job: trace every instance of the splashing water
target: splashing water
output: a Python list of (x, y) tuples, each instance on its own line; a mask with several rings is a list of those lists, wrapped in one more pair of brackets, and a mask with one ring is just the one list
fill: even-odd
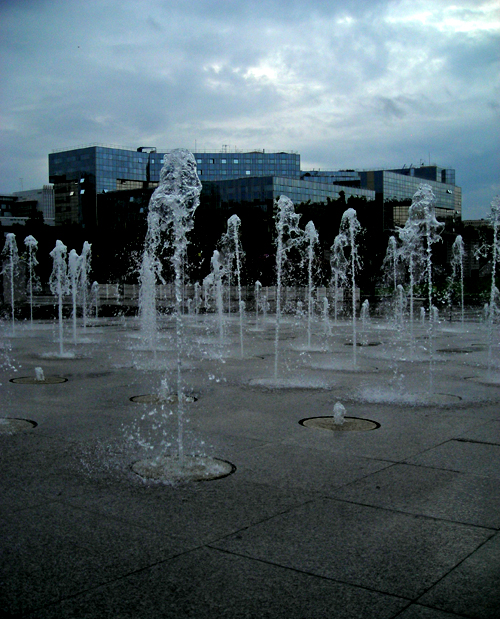
[(27, 249), (27, 255), (28, 277), (27, 290), (30, 306), (30, 322), (32, 328), (33, 326), (33, 292), (40, 290), (40, 282), (34, 270), (38, 263), (36, 256), (36, 252), (38, 247), (38, 242), (31, 234), (24, 239), (24, 243)]
[(19, 275), (19, 258), (16, 240), (16, 235), (13, 233), (6, 233), (5, 244), (2, 252), (3, 264), (2, 273), (6, 279), (7, 287), (10, 292), (10, 299), (12, 323), (12, 332), (15, 333), (15, 284)]
[[(199, 198), (202, 186), (196, 171), (196, 162), (192, 154), (187, 149), (176, 149), (165, 155), (165, 162), (160, 174), (160, 183), (152, 195), (149, 205), (147, 239), (151, 257), (156, 255), (161, 233), (166, 233), (169, 241), (165, 242), (165, 247), (171, 250), (170, 260), (174, 273), (175, 304), (174, 309), (176, 332), (177, 388), (178, 403), (177, 408), (177, 419), (178, 433), (177, 437), (178, 457), (181, 465), (184, 461), (184, 445), (183, 440), (185, 399), (182, 372), (183, 326), (182, 304), (183, 300), (183, 263), (188, 244), (187, 235), (194, 227), (194, 213), (199, 204)], [(152, 269), (157, 268), (154, 261)]]
[(341, 402), (337, 402), (334, 406), (333, 412), (334, 414), (334, 424), (337, 425), (343, 425), (345, 421), (345, 418), (346, 410), (344, 406)]
[(78, 284), (80, 276), (81, 262), (80, 257), (74, 249), (69, 252), (68, 261), (69, 288), (72, 298), (72, 314), (73, 336), (73, 341), (75, 345), (77, 341), (76, 329), (77, 313), (77, 304)]
[(500, 238), (499, 234), (500, 226), (500, 197), (497, 196), (491, 203), (491, 209), (489, 217), (490, 224), (493, 230), (492, 249), (492, 274), (490, 296), (488, 316), (488, 372), (491, 373), (492, 363), (492, 355), (494, 343), (494, 327), (496, 316), (499, 314), (498, 301), (500, 293), (496, 285), (496, 268), (497, 264), (500, 260)]
[(313, 275), (313, 264), (315, 253), (315, 248), (319, 241), (319, 237), (313, 222), (309, 221), (305, 228), (305, 235), (307, 246), (307, 261), (308, 281), (307, 296), (308, 294), (307, 335), (308, 347), (311, 348), (311, 332), (314, 309), (313, 300), (314, 284)]
[(232, 215), (227, 222), (227, 231), (223, 236), (221, 245), (225, 254), (226, 272), (228, 279), (229, 299), (231, 295), (231, 273), (235, 272), (238, 294), (239, 321), (240, 339), (240, 352), (242, 359), (244, 354), (243, 335), (243, 323), (241, 277), (241, 265), (243, 254), (240, 238), (241, 219), (236, 215)]
[(356, 282), (355, 278), (356, 272), (361, 266), (357, 244), (357, 236), (361, 231), (361, 227), (357, 218), (356, 211), (351, 208), (345, 211), (341, 219), (340, 232), (338, 236), (340, 247), (345, 251), (348, 247), (350, 251), (349, 259), (345, 257), (345, 263), (349, 265), (351, 282), (352, 300), (352, 335), (353, 357), (353, 366), (356, 367), (357, 361), (357, 336), (356, 313)]
[(259, 325), (259, 310), (261, 302), (260, 298), (262, 286), (261, 281), (257, 280), (254, 285), (255, 310), (256, 329)]
[(59, 343), (59, 352), (62, 357), (64, 353), (63, 334), (63, 314), (62, 310), (63, 304), (63, 297), (69, 293), (68, 270), (66, 259), (67, 255), (67, 248), (60, 240), (56, 240), (56, 245), (50, 254), (53, 260), (53, 268), (49, 280), (49, 284), (52, 294), (57, 297), (58, 305)]
[(35, 372), (35, 380), (41, 382), (45, 380), (44, 372), (42, 368), (40, 367), (36, 367), (34, 368)]
[(303, 233), (298, 224), (300, 215), (295, 212), (293, 202), (287, 197), (282, 195), (277, 202), (276, 229), (277, 233), (276, 248), (276, 270), (277, 274), (276, 297), (275, 340), (274, 380), (278, 380), (279, 348), (279, 340), (281, 316), (281, 292), (285, 261), (288, 254), (292, 248), (300, 246), (303, 240)]
[(344, 252), (344, 234), (340, 234), (335, 237), (334, 242), (331, 248), (330, 264), (331, 270), (331, 278), (333, 283), (334, 297), (334, 324), (337, 325), (338, 313), (338, 298), (339, 292), (347, 282), (347, 272), (348, 266)]
[(83, 244), (82, 251), (80, 258), (81, 263), (80, 270), (80, 277), (79, 286), (81, 297), (81, 301), (83, 324), (83, 328), (86, 329), (88, 308), (87, 306), (88, 292), (88, 283), (91, 266), (91, 245), (86, 240)]
[(421, 238), (425, 243), (425, 270), (427, 282), (429, 320), (428, 321), (429, 365), (429, 380), (430, 392), (432, 392), (433, 386), (433, 359), (434, 318), (432, 296), (432, 245), (437, 242), (442, 240), (439, 232), (445, 225), (437, 221), (435, 213), (435, 197), (431, 187), (426, 184), (421, 184), (413, 197), (411, 206), (409, 208), (409, 217), (407, 223), (415, 230), (415, 234)]
[(91, 286), (91, 303), (93, 304), (94, 310), (94, 318), (96, 319), (98, 318), (99, 304), (99, 285), (97, 281), (94, 281)]

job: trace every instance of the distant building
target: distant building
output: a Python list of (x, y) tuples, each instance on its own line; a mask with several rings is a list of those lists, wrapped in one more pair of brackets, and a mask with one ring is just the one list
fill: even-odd
[(334, 185), (347, 186), (375, 191), (375, 201), (384, 203), (384, 229), (388, 230), (405, 224), (408, 217), (408, 211), (412, 198), (421, 183), (426, 183), (430, 185), (436, 197), (436, 214), (439, 221), (461, 221), (462, 201), (461, 188), (455, 185), (455, 169), (443, 168), (433, 165), (422, 165), (418, 167), (411, 166), (398, 169), (385, 169), (366, 171), (349, 170), (327, 171), (315, 170), (301, 173), (301, 178), (317, 182), (326, 182)]
[[(352, 169), (329, 171), (300, 171), (300, 154), (293, 152), (267, 152), (263, 150), (244, 152), (223, 148), (221, 152), (194, 152), (201, 183), (217, 195), (221, 204), (251, 203), (267, 210), (276, 198), (284, 194), (297, 204), (306, 201), (322, 203), (338, 198), (342, 190), (346, 196), (362, 196), (369, 200), (375, 200), (380, 209), (383, 230), (391, 230), (405, 223), (412, 197), (422, 182), (429, 183), (436, 196), (436, 212), (439, 219), (457, 222), (461, 217), (461, 189), (455, 185), (455, 170), (434, 165), (386, 170), (359, 171)], [(54, 184), (56, 225), (71, 223), (94, 227), (99, 224), (97, 196), (103, 193), (127, 190), (150, 189), (157, 186), (165, 154), (154, 147), (140, 147), (135, 150), (101, 145), (90, 145), (54, 152), (49, 155), (49, 181)]]
[(44, 224), (53, 226), (55, 223), (55, 211), (54, 188), (52, 185), (48, 184), (39, 189), (34, 189), (16, 192), (12, 194), (18, 198), (20, 204), (31, 201), (36, 201), (36, 210), (43, 213)]

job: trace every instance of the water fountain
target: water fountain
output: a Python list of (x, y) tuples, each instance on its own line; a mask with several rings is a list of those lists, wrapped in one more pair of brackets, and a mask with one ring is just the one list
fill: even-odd
[(241, 219), (236, 215), (232, 215), (227, 222), (227, 231), (223, 236), (221, 243), (222, 250), (224, 254), (224, 259), (226, 275), (228, 280), (229, 312), (230, 314), (230, 304), (232, 273), (235, 275), (238, 293), (239, 322), (240, 344), (240, 354), (243, 359), (244, 354), (243, 335), (243, 313), (241, 279), (241, 265), (243, 254), (241, 246), (240, 235)]
[(331, 248), (330, 264), (331, 270), (331, 277), (333, 285), (334, 295), (334, 324), (337, 325), (338, 315), (338, 299), (339, 291), (343, 290), (343, 286), (347, 283), (347, 270), (348, 266), (346, 260), (343, 247), (344, 241), (344, 236), (340, 234), (335, 237), (334, 242)]
[(257, 280), (254, 285), (255, 312), (255, 321), (256, 329), (260, 328), (259, 327), (259, 311), (261, 303), (261, 292), (262, 286), (261, 281)]
[(59, 343), (59, 356), (64, 356), (63, 318), (63, 297), (69, 292), (68, 269), (66, 260), (67, 252), (67, 248), (60, 240), (56, 240), (56, 245), (50, 254), (53, 260), (53, 269), (50, 276), (49, 284), (52, 294), (57, 297), (58, 307)]
[(35, 268), (38, 264), (36, 253), (38, 246), (38, 242), (32, 235), (28, 235), (24, 240), (24, 243), (27, 249), (27, 261), (28, 275), (27, 290), (30, 307), (30, 324), (33, 328), (33, 293), (40, 289), (40, 284), (39, 279), (35, 273)]
[(9, 290), (9, 298), (11, 307), (12, 329), (12, 333), (15, 334), (15, 285), (19, 275), (19, 261), (18, 250), (16, 241), (16, 237), (14, 233), (7, 233), (5, 239), (5, 244), (2, 252), (3, 264), (2, 273), (5, 279), (4, 280), (7, 284), (6, 288)]
[(351, 208), (345, 211), (341, 219), (340, 232), (340, 244), (344, 251), (347, 247), (350, 253), (349, 258), (346, 258), (346, 262), (350, 265), (351, 290), (352, 294), (352, 335), (353, 357), (353, 366), (356, 367), (357, 359), (356, 353), (357, 343), (356, 304), (356, 272), (360, 267), (360, 262), (357, 244), (357, 237), (361, 231), (361, 227), (357, 218), (356, 211)]
[(409, 210), (407, 224), (415, 230), (415, 235), (420, 237), (424, 241), (425, 261), (425, 271), (427, 283), (428, 309), (429, 314), (428, 327), (429, 365), (429, 390), (432, 394), (433, 387), (434, 353), (433, 355), (434, 344), (435, 322), (433, 309), (432, 292), (432, 245), (437, 242), (441, 241), (440, 231), (444, 225), (436, 219), (435, 210), (435, 197), (430, 186), (426, 184), (422, 184), (414, 195)]
[(314, 307), (313, 302), (314, 280), (313, 266), (316, 246), (319, 242), (319, 237), (313, 222), (309, 221), (306, 225), (305, 230), (305, 235), (307, 246), (307, 270), (308, 276), (307, 299), (308, 303), (307, 316), (307, 346), (311, 348), (311, 328), (313, 317), (313, 311)]
[(91, 244), (85, 241), (82, 248), (82, 252), (80, 256), (80, 278), (79, 285), (81, 298), (81, 302), (83, 325), (84, 330), (86, 330), (88, 309), (87, 307), (88, 289), (88, 282), (91, 265)]
[(287, 197), (282, 195), (277, 202), (276, 230), (277, 234), (276, 247), (276, 272), (277, 276), (276, 291), (275, 346), (274, 379), (278, 380), (279, 350), (279, 340), (281, 320), (281, 296), (282, 282), (284, 273), (285, 261), (291, 250), (300, 246), (303, 241), (303, 233), (298, 224), (300, 218), (299, 214), (295, 213), (293, 202)]
[(81, 262), (76, 250), (72, 249), (69, 254), (68, 259), (68, 275), (69, 289), (72, 299), (72, 314), (73, 336), (73, 341), (75, 345), (77, 342), (76, 324), (77, 322), (77, 297), (79, 286), (78, 286), (80, 275)]
[(193, 228), (195, 211), (199, 204), (199, 197), (201, 190), (201, 183), (196, 172), (196, 162), (192, 154), (184, 149), (176, 149), (165, 155), (165, 162), (160, 175), (160, 183), (150, 199), (149, 207), (148, 226), (154, 226), (153, 230), (148, 229), (149, 239), (160, 239), (161, 234), (165, 237), (164, 248), (170, 251), (170, 261), (174, 274), (174, 309), (176, 356), (177, 424), (177, 454), (173, 457), (163, 453), (155, 458), (136, 462), (133, 466), (133, 470), (142, 477), (167, 481), (175, 479), (209, 479), (229, 474), (233, 469), (232, 465), (217, 459), (200, 456), (187, 456), (184, 452), (184, 424), (186, 397), (183, 378), (184, 320), (182, 311), (183, 293), (182, 287), (183, 279), (182, 267), (188, 243), (187, 234)]
[(93, 305), (94, 311), (94, 318), (96, 319), (98, 318), (99, 306), (99, 285), (97, 281), (94, 281), (91, 286), (91, 304)]
[(492, 355), (494, 343), (494, 328), (495, 320), (499, 314), (498, 303), (500, 295), (498, 288), (496, 286), (496, 270), (497, 264), (500, 260), (500, 238), (499, 234), (500, 228), (500, 197), (497, 196), (491, 203), (491, 208), (489, 218), (490, 223), (493, 230), (492, 249), (492, 270), (488, 317), (488, 373), (491, 377), (492, 363)]

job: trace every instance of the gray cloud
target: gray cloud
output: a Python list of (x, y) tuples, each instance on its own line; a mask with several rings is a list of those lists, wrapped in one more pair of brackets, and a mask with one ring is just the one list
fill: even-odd
[(241, 148), (289, 149), (301, 152), (303, 167), (392, 167), (428, 159), (457, 169), (457, 180), (463, 187), (465, 217), (485, 216), (494, 193), (500, 192), (495, 139), (499, 132), (498, 51), (500, 35), (500, 12), (490, 3), (461, 0), (453, 6), (443, 1), (332, 1), (274, 0), (267, 3), (188, 0), (182, 3), (161, 0), (85, 3), (58, 0), (30, 2), (5, 2), (0, 5), (0, 33), (2, 126), (0, 133), (6, 156), (0, 164), (0, 192), (19, 190), (19, 177), (24, 178), (24, 188), (47, 183), (47, 155), (52, 149), (94, 142), (135, 146), (146, 143), (165, 148), (180, 146), (219, 149), (224, 143)]

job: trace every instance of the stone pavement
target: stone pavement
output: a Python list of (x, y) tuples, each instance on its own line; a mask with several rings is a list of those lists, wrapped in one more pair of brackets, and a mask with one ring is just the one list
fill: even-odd
[[(500, 616), (500, 389), (495, 372), (487, 374), (483, 330), (474, 324), (466, 334), (442, 325), (435, 345), (432, 394), (426, 394), (430, 383), (425, 339), (419, 339), (414, 362), (408, 362), (407, 342), (389, 329), (372, 329), (357, 353), (359, 371), (352, 372), (348, 325), (335, 328), (332, 336), (315, 334), (313, 350), (304, 345), (298, 326), (285, 322), (280, 356), (286, 382), (273, 386), (273, 329), (246, 328), (243, 360), (235, 339), (223, 362), (214, 357), (216, 337), (197, 324), (189, 325), (188, 336), (200, 344), (186, 361), (185, 383), (198, 400), (188, 405), (185, 450), (229, 460), (237, 468), (231, 476), (212, 481), (175, 484), (146, 483), (129, 469), (133, 461), (146, 456), (139, 443), (164, 439), (175, 449), (176, 420), (169, 407), (131, 402), (131, 396), (157, 393), (162, 378), (175, 368), (171, 325), (166, 321), (155, 359), (146, 349), (134, 319), (103, 319), (78, 332), (78, 344), (64, 346), (75, 358), (58, 358), (55, 326), (47, 322), (19, 326), (11, 338), (9, 325), (2, 325), (0, 417), (33, 420), (38, 426), (0, 435), (1, 479), (0, 607), (5, 617), (54, 618), (274, 618), (450, 619), (454, 617), (496, 618)], [(341, 400), (350, 416), (375, 420), (381, 427), (369, 432), (336, 432), (307, 428), (299, 423), (303, 418), (332, 415), (334, 403)], [(10, 378), (32, 376), (37, 365), (49, 376), (67, 377), (67, 382), (56, 384), (15, 384)], [(229, 327), (236, 338), (238, 330), (235, 322)]]

